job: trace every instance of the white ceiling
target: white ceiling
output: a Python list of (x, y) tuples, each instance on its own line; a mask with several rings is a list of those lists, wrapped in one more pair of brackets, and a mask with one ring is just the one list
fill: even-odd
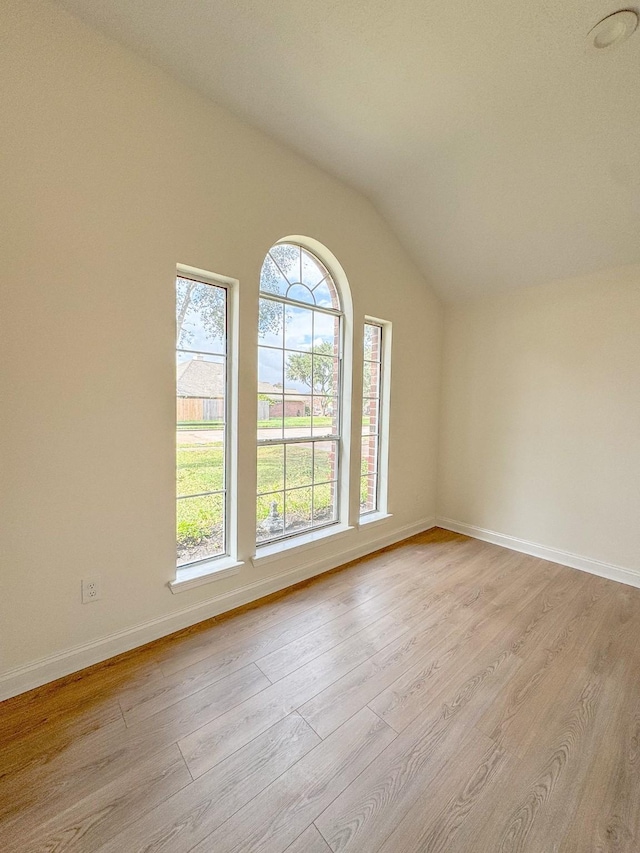
[(503, 290), (640, 261), (640, 29), (625, 43), (606, 52), (587, 49), (586, 34), (598, 20), (621, 7), (613, 0), (276, 0), (61, 0), (60, 4), (304, 154), (366, 193), (387, 219), (432, 284), (446, 299)]

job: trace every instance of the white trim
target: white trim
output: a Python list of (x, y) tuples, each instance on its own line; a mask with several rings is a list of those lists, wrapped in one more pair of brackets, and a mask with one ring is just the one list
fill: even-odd
[(176, 266), (177, 275), (196, 280), (200, 280), (204, 283), (233, 287), (238, 285), (238, 279), (233, 278), (187, 265), (179, 263)]
[[(224, 288), (226, 292), (225, 307), (225, 353), (220, 355), (224, 358), (225, 378), (224, 469), (224, 495), (225, 525), (224, 536), (226, 552), (222, 558), (218, 557), (206, 563), (188, 564), (176, 569), (176, 578), (168, 584), (172, 592), (180, 592), (213, 580), (217, 580), (238, 572), (225, 569), (243, 565), (237, 562), (237, 514), (238, 500), (237, 496), (238, 434), (238, 373), (239, 367), (238, 348), (239, 334), (238, 279), (179, 263), (176, 266), (176, 277), (181, 277)], [(205, 574), (211, 575), (215, 571), (218, 576), (205, 578)], [(214, 569), (210, 566), (217, 561), (221, 564)], [(188, 571), (191, 566), (195, 568), (192, 576)], [(207, 565), (208, 571), (202, 571)]]
[(546, 546), (444, 517), (437, 517), (437, 523), (439, 527), (513, 550), (593, 574), (615, 581), (640, 588), (640, 570), (638, 571), (578, 555), (559, 549)]
[(223, 557), (218, 559), (210, 560), (203, 563), (189, 564), (177, 569), (176, 579), (169, 582), (169, 587), (174, 594), (180, 593), (192, 588), (220, 580), (238, 573), (244, 562), (235, 560), (229, 557)]
[(319, 545), (326, 544), (328, 539), (339, 538), (344, 534), (355, 529), (349, 525), (337, 523), (286, 539), (282, 539), (256, 548), (256, 552), (251, 561), (254, 566), (262, 566), (278, 560), (284, 555), (293, 554), (297, 552), (302, 552)]
[(77, 646), (10, 671), (0, 677), (0, 701), (4, 700), (165, 636), (280, 590), (434, 527), (436, 518), (429, 518), (403, 527), (345, 551), (320, 558), (287, 571), (258, 580), (212, 598), (88, 643)]
[(393, 514), (381, 511), (369, 513), (360, 516), (358, 527), (363, 528), (379, 524), (393, 517)]

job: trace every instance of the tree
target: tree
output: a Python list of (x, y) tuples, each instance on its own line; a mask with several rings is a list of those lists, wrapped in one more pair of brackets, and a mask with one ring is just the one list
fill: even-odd
[[(212, 338), (224, 338), (226, 321), (225, 310), (225, 289), (215, 285), (208, 285), (189, 279), (178, 277), (176, 291), (176, 312), (177, 346), (184, 349), (193, 341), (194, 331), (187, 322), (190, 314), (195, 314), (197, 318), (197, 325), (201, 326)], [(278, 333), (282, 327), (282, 310), (279, 303), (268, 300), (260, 300), (259, 333), (261, 337), (269, 332)]]
[[(330, 396), (334, 394), (334, 363), (333, 358), (321, 358), (313, 359), (310, 351), (291, 354), (288, 358), (286, 369), (287, 380), (295, 382), (299, 382), (311, 388), (317, 393)], [(329, 341), (324, 341), (315, 347), (315, 354), (327, 356), (334, 356), (334, 345)], [(320, 397), (320, 404), (323, 415), (329, 414), (331, 402), (327, 397)]]
[(214, 338), (223, 338), (225, 331), (225, 292), (223, 288), (213, 285), (206, 285), (193, 280), (178, 277), (176, 293), (176, 313), (177, 343), (178, 347), (186, 347), (193, 341), (194, 330), (188, 326), (186, 322), (190, 312), (198, 315), (198, 325), (202, 326), (204, 330)]

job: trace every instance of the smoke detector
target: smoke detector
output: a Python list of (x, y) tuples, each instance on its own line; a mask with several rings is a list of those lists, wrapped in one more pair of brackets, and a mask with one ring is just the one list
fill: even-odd
[(621, 43), (634, 33), (638, 25), (638, 14), (632, 10), (620, 10), (604, 18), (590, 30), (588, 37), (590, 44), (595, 48), (599, 50), (612, 47)]

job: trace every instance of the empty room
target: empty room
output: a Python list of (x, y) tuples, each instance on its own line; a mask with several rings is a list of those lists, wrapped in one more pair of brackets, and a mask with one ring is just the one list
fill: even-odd
[(343, 0), (4, 0), (0, 4), (0, 157), (3, 282), (0, 297), (0, 851), (10, 853), (640, 853), (640, 7), (590, 0), (551, 3)]

